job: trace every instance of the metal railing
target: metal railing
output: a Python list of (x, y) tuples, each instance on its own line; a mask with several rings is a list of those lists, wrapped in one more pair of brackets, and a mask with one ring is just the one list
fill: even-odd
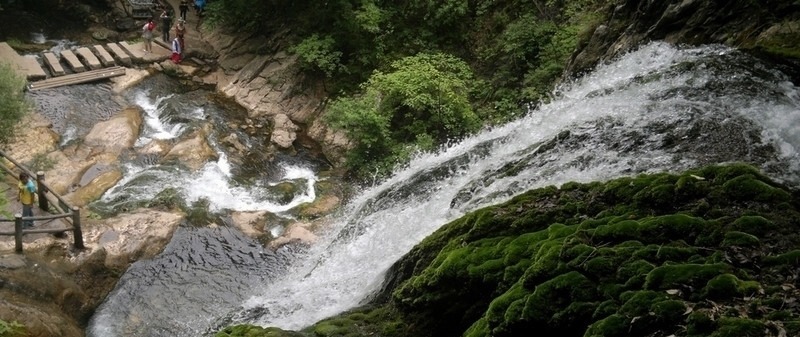
[[(24, 217), (20, 214), (15, 214), (14, 219), (4, 219), (0, 218), (0, 222), (14, 222), (14, 232), (0, 231), (0, 235), (9, 236), (13, 235), (15, 238), (15, 251), (19, 253), (23, 252), (22, 241), (23, 236), (27, 234), (38, 234), (42, 233), (61, 234), (68, 231), (72, 231), (74, 239), (74, 247), (80, 249), (84, 249), (81, 226), (80, 209), (72, 206), (61, 196), (53, 191), (45, 182), (45, 177), (43, 172), (38, 172), (34, 174), (17, 161), (10, 157), (0, 149), (0, 157), (4, 158), (16, 166), (19, 171), (28, 174), (29, 177), (36, 177), (37, 187), (38, 206), (42, 211), (53, 213), (52, 215), (48, 215), (28, 217)], [(47, 221), (57, 219), (64, 219), (64, 222), (68, 223), (69, 227), (38, 229), (23, 229), (23, 222)], [(0, 169), (16, 178), (15, 171), (8, 167), (4, 164), (0, 162)]]

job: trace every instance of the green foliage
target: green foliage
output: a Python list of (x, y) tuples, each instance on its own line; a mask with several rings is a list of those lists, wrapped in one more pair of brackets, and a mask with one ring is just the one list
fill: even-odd
[(18, 129), (18, 124), (29, 111), (31, 106), (29, 102), (25, 98), (23, 90), (27, 81), (20, 76), (6, 63), (0, 61), (0, 144), (7, 144)]
[(361, 174), (375, 170), (383, 174), (396, 163), (404, 161), (416, 150), (426, 151), (443, 142), (476, 131), (481, 125), (469, 102), (469, 96), (476, 83), (468, 66), (462, 61), (452, 56), (443, 54), (420, 54), (394, 62), (389, 72), (375, 72), (363, 88), (362, 94), (356, 98), (344, 97), (331, 103), (328, 108), (327, 119), (331, 125), (346, 132), (358, 144), (348, 159), (348, 167), (362, 170)]
[(176, 188), (166, 188), (153, 197), (146, 205), (148, 207), (160, 208), (168, 210), (175, 209), (182, 209), (186, 208), (185, 202)]
[(210, 209), (210, 203), (209, 199), (205, 198), (201, 198), (191, 203), (193, 204), (186, 210), (186, 220), (190, 225), (197, 226), (205, 226), (214, 222), (215, 216)]
[(208, 2), (205, 12), (205, 23), (212, 27), (233, 28), (237, 31), (255, 31), (264, 29), (266, 24), (270, 23), (270, 5), (271, 1), (235, 0), (216, 0)]
[(43, 153), (38, 153), (33, 156), (30, 162), (26, 163), (27, 167), (34, 172), (47, 171), (51, 169), (55, 166), (56, 162), (54, 159), (50, 158), (46, 152), (41, 152)]
[(298, 55), (301, 65), (307, 69), (323, 72), (327, 78), (331, 78), (344, 69), (341, 63), (342, 52), (335, 49), (335, 40), (331, 35), (321, 36), (315, 34), (303, 40), (298, 44), (289, 49), (290, 51)]
[(286, 331), (276, 328), (264, 328), (252, 325), (238, 325), (228, 327), (218, 332), (213, 336), (218, 337), (304, 337), (304, 335), (296, 332)]
[(9, 322), (0, 319), (0, 337), (23, 337), (28, 335), (25, 326), (15, 321)]

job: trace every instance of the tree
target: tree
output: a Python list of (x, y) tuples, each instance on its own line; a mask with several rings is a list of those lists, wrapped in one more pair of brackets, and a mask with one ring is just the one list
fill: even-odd
[(0, 63), (0, 145), (5, 145), (12, 139), (18, 123), (30, 109), (30, 104), (25, 98), (23, 90), (27, 81), (20, 76), (7, 63)]
[(428, 151), (451, 139), (458, 138), (477, 130), (481, 124), (480, 118), (475, 114), (470, 104), (470, 96), (476, 84), (471, 71), (467, 64), (458, 58), (444, 54), (420, 54), (404, 58), (393, 63), (387, 73), (376, 71), (362, 87), (362, 92), (359, 96), (339, 98), (328, 107), (327, 118), (333, 127), (343, 130), (358, 143), (348, 159), (348, 166), (366, 172), (384, 172), (390, 170), (394, 164), (405, 161), (416, 150)]

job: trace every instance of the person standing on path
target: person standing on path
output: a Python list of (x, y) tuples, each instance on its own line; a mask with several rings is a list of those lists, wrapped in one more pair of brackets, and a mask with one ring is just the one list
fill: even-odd
[(188, 0), (181, 0), (179, 6), (180, 16), (181, 20), (186, 21), (186, 18), (189, 6)]
[[(22, 204), (22, 217), (33, 217), (33, 205), (35, 198), (36, 186), (27, 174), (23, 172), (19, 174), (19, 181), (18, 185), (19, 195), (18, 195), (20, 203)], [(24, 227), (33, 227), (33, 220), (25, 220)]]
[(144, 52), (148, 53), (152, 52), (153, 31), (155, 27), (155, 23), (153, 21), (151, 17), (145, 24), (142, 29), (143, 33), (142, 35), (144, 42)]
[(170, 39), (169, 39), (171, 23), (171, 19), (167, 11), (168, 10), (164, 10), (161, 15), (160, 17), (162, 26), (162, 40), (166, 43), (168, 43)]
[(185, 20), (181, 19), (179, 21), (178, 19), (178, 24), (176, 25), (175, 30), (176, 36), (180, 44), (181, 57), (183, 57), (185, 50), (185, 45), (184, 38), (186, 30), (185, 23), (184, 25)]

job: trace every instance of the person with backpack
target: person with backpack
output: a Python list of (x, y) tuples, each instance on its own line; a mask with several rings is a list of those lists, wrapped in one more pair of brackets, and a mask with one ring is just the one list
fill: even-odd
[(144, 42), (144, 53), (148, 53), (152, 52), (153, 31), (155, 27), (155, 23), (153, 21), (151, 17), (145, 24), (142, 29), (143, 33), (142, 35)]
[[(19, 174), (18, 193), (19, 200), (22, 205), (22, 214), (23, 218), (33, 216), (33, 205), (36, 198), (36, 186), (27, 174), (23, 172)], [(25, 220), (23, 225), (26, 227), (33, 227), (33, 220)]]

